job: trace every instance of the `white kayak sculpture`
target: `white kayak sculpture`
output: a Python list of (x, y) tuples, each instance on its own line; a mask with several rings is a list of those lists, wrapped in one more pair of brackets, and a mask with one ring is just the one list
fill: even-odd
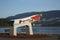
[(24, 18), (12, 20), (10, 21), (14, 21), (14, 25), (13, 23), (14, 26), (10, 28), (10, 35), (18, 36), (17, 35), (16, 29), (19, 27), (21, 27), (27, 25), (29, 27), (29, 31), (30, 35), (33, 35), (32, 24), (30, 23), (40, 20), (40, 16), (41, 18), (42, 14), (37, 14), (35, 15), (34, 15)]

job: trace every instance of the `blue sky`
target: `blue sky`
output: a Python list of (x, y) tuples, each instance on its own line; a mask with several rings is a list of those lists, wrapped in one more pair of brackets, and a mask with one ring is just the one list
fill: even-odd
[(60, 10), (60, 0), (0, 0), (0, 18), (4, 18), (9, 16), (13, 16), (20, 13), (31, 12), (35, 11), (39, 12), (43, 11), (56, 10)]

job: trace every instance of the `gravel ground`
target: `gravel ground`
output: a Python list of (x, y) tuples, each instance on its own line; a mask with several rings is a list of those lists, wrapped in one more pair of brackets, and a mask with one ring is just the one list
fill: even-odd
[(60, 39), (54, 38), (0, 38), (0, 40), (60, 40)]
[[(24, 38), (19, 37), (15, 37), (14, 39), (14, 37), (10, 37), (7, 35), (4, 36), (3, 34), (4, 37), (0, 37), (0, 40), (60, 40), (60, 34), (56, 35), (49, 35), (47, 38), (45, 34), (45, 38), (42, 38), (42, 35), (39, 36), (39, 38), (38, 35), (34, 35), (36, 36), (38, 37), (36, 37), (32, 36), (30, 37), (25, 35), (24, 34), (25, 38), (21, 35), (19, 35), (23, 37)], [(2, 36), (1, 34), (0, 36)], [(40, 38), (40, 36), (41, 36), (41, 37)]]

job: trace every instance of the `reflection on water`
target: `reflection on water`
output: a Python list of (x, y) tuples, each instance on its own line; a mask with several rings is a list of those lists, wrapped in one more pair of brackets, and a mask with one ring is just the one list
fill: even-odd
[[(33, 30), (34, 34), (60, 34), (60, 27), (33, 27)], [(17, 33), (26, 33), (27, 30), (28, 32), (28, 28), (17, 28)], [(9, 28), (0, 28), (0, 33), (8, 33), (9, 32)], [(7, 30), (6, 31), (6, 29), (7, 29)], [(4, 32), (4, 30), (5, 30), (5, 31)]]

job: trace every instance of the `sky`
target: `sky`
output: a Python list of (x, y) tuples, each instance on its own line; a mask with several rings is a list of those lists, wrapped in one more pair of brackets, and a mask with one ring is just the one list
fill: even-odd
[(0, 18), (5, 18), (9, 16), (14, 16), (14, 15), (28, 12), (38, 12), (45, 11), (56, 10), (60, 10), (60, 0), (0, 0)]

